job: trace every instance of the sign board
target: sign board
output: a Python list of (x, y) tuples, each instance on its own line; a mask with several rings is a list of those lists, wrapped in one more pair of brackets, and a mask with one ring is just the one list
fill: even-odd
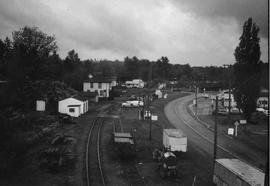
[(247, 124), (247, 121), (245, 120), (240, 120), (240, 124)]
[(152, 113), (151, 118), (152, 121), (157, 121), (158, 120), (158, 116), (157, 115), (153, 115)]
[(167, 92), (165, 95), (164, 93), (164, 98), (166, 99), (168, 95)]
[(151, 116), (151, 112), (149, 111), (145, 111), (144, 116), (144, 118), (149, 118), (149, 120)]
[(228, 128), (228, 135), (233, 135), (234, 133), (234, 128)]
[(196, 104), (196, 100), (194, 98), (193, 103), (194, 106)]
[(238, 126), (239, 124), (239, 122), (237, 121), (233, 123), (235, 124), (233, 125)]

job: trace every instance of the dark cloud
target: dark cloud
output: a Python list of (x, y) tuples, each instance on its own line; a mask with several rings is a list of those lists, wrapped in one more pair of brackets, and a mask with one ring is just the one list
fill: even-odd
[[(265, 37), (267, 36), (267, 0), (168, 0), (112, 0), (114, 1), (100, 0), (96, 1), (82, 0), (78, 2), (74, 0), (0, 0), (0, 38), (3, 39), (7, 36), (11, 36), (12, 31), (18, 30), (26, 25), (31, 26), (36, 26), (49, 35), (55, 35), (59, 51), (60, 56), (64, 58), (67, 54), (69, 50), (75, 49), (81, 59), (92, 58), (105, 58), (109, 59), (122, 58), (126, 56), (136, 56), (140, 58), (146, 58), (154, 60), (162, 56), (167, 55), (172, 63), (186, 63), (188, 58), (189, 64), (198, 65), (202, 65), (215, 64), (220, 65), (234, 61), (233, 51), (237, 44), (242, 28), (243, 23), (248, 17), (252, 17), (261, 30), (260, 34)], [(268, 59), (267, 54), (267, 40), (262, 38), (261, 46), (263, 59)], [(216, 61), (217, 58), (221, 60)]]
[[(151, 35), (146, 32), (139, 20), (134, 19), (131, 12), (129, 16), (116, 12), (103, 4), (88, 4), (82, 1), (79, 5), (72, 3), (67, 3), (68, 7), (66, 11), (62, 9), (57, 9), (58, 12), (54, 12), (51, 7), (39, 1), (31, 0), (24, 2), (15, 0), (11, 0), (7, 3), (1, 0), (0, 1), (0, 21), (5, 30), (0, 31), (0, 36), (5, 37), (11, 34), (12, 31), (17, 30), (25, 25), (34, 26), (38, 26), (43, 31), (49, 34), (55, 34), (57, 41), (63, 41), (65, 44), (67, 40), (74, 45), (68, 46), (61, 46), (62, 42), (58, 42), (60, 50), (64, 48), (68, 50), (79, 48), (82, 46), (87, 48), (90, 50), (108, 50), (127, 55), (138, 55), (141, 50), (151, 50), (150, 42), (146, 42), (146, 40), (151, 39)], [(64, 56), (63, 52), (67, 53), (67, 51), (60, 51)], [(67, 15), (70, 13), (75, 15)]]
[(178, 7), (183, 11), (187, 12), (192, 13), (198, 16), (204, 16), (210, 19), (210, 20), (221, 21), (227, 18), (231, 18), (235, 19), (238, 23), (240, 28), (249, 17), (253, 18), (254, 22), (258, 25), (260, 29), (260, 33), (262, 37), (267, 38), (268, 34), (268, 0), (202, 0), (172, 0), (176, 5)]

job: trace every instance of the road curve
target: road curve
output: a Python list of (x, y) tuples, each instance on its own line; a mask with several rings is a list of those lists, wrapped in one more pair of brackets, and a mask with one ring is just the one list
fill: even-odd
[[(187, 109), (187, 102), (191, 101), (194, 97), (194, 95), (189, 95), (175, 100), (170, 102), (165, 106), (164, 110), (165, 114), (172, 125), (180, 129), (187, 135), (188, 139), (188, 145), (196, 145), (197, 150), (208, 154), (213, 159), (213, 146), (214, 136), (213, 132), (200, 123), (193, 117), (190, 114)], [(267, 159), (266, 155), (255, 151), (251, 149), (246, 145), (236, 141), (227, 137), (222, 134), (218, 134), (218, 143), (217, 158), (237, 158), (249, 163), (250, 164), (259, 168), (263, 168)]]

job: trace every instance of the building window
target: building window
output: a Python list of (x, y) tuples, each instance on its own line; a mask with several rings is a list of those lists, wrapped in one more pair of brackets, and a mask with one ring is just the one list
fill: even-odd
[(94, 83), (90, 83), (90, 88), (94, 88)]
[(101, 89), (102, 87), (102, 83), (98, 83), (98, 88)]
[(69, 108), (69, 112), (70, 112), (74, 113), (75, 111), (75, 109), (73, 108)]

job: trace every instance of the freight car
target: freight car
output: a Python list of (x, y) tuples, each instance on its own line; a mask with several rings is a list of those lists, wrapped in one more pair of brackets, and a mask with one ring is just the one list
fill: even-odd
[(136, 151), (135, 140), (132, 134), (128, 132), (115, 132), (113, 133), (114, 143), (115, 151), (118, 157), (122, 159), (127, 159), (134, 158), (136, 155)]

